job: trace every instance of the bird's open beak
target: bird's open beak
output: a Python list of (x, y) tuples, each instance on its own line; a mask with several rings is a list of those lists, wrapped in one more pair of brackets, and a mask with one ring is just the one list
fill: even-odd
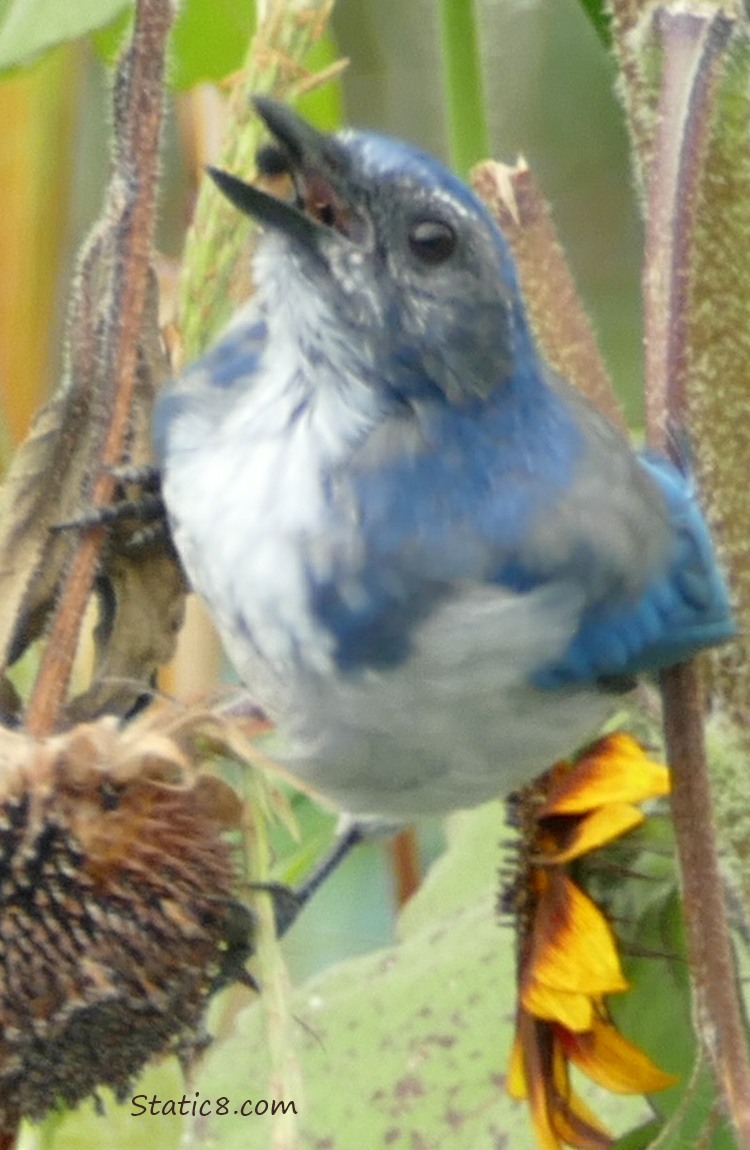
[(315, 129), (284, 104), (266, 97), (254, 97), (254, 105), (274, 138), (274, 145), (261, 150), (257, 161), (261, 174), (273, 175), (289, 174), (294, 192), (290, 199), (278, 198), (222, 170), (209, 167), (208, 171), (220, 189), (236, 208), (267, 226), (280, 230), (317, 253), (334, 234), (360, 244), (368, 232), (364, 220), (344, 192), (350, 165), (347, 151), (337, 139)]

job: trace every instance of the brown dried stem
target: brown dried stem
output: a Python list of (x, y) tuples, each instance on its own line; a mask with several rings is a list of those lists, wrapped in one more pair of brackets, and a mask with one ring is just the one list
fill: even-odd
[(393, 880), (395, 903), (400, 910), (417, 891), (421, 884), (421, 876), (418, 841), (414, 828), (408, 828), (395, 836), (388, 844), (388, 853)]
[(486, 203), (503, 230), (513, 252), (535, 335), (548, 361), (565, 378), (574, 384), (614, 423), (625, 432), (627, 424), (587, 316), (583, 308), (556, 232), (550, 209), (531, 171), (522, 159), (513, 168), (493, 161), (486, 161), (476, 166), (471, 173), (473, 187)]
[[(145, 308), (155, 211), (163, 98), (164, 52), (172, 14), (169, 0), (138, 0), (132, 43), (121, 61), (115, 88), (115, 129), (114, 166), (102, 223), (110, 227), (115, 240), (107, 292), (109, 300), (102, 335), (97, 332), (100, 392), (98, 410), (106, 414), (100, 428), (100, 441), (92, 484), (91, 506), (102, 506), (112, 499), (114, 479), (107, 469), (121, 462), (130, 420), (140, 336)], [(31, 734), (43, 735), (53, 730), (67, 695), (76, 647), (104, 536), (103, 528), (94, 528), (83, 535), (66, 571), (26, 716), (26, 726)]]
[[(686, 416), (688, 285), (693, 227), (713, 99), (733, 25), (720, 11), (709, 15), (663, 10), (659, 13), (663, 68), (658, 120), (647, 190), (648, 211), (644, 281), (646, 336), (647, 426), (651, 443), (667, 451), (670, 425), (684, 425)], [(696, 663), (679, 665), (662, 673), (665, 733), (673, 780), (673, 811), (684, 898), (687, 935), (694, 986), (696, 1023), (741, 1147), (750, 1149), (750, 1070), (719, 867), (705, 749), (703, 692)]]

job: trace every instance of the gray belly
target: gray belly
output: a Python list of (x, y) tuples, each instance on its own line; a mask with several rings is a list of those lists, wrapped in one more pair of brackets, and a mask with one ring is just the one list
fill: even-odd
[(614, 707), (613, 699), (590, 686), (543, 692), (529, 685), (530, 673), (565, 649), (578, 617), (578, 602), (570, 588), (544, 589), (521, 596), (493, 588), (473, 587), (443, 606), (417, 632), (412, 655), (393, 669), (339, 674), (331, 662), (322, 670), (303, 669), (294, 661), (274, 669), (251, 644), (234, 633), (226, 635), (227, 650), (253, 695), (273, 717), (278, 727), (268, 750), (285, 768), (334, 808), (354, 815), (408, 821), (420, 815), (447, 813), (508, 794), (592, 737)]

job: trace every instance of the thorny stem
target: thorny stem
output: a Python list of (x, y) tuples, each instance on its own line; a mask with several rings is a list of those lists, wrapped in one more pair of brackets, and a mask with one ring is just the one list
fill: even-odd
[[(733, 23), (719, 11), (710, 16), (663, 11), (659, 13), (663, 68), (657, 132), (648, 186), (648, 210), (644, 280), (646, 339), (647, 421), (650, 443), (668, 451), (670, 424), (680, 426), (685, 421), (686, 351), (687, 290), (691, 237), (699, 193), (701, 168), (714, 95)], [(750, 1150), (750, 1072), (715, 838), (703, 726), (703, 692), (695, 663), (679, 665), (661, 673), (665, 734), (673, 781), (672, 804), (684, 899), (687, 937), (694, 986), (696, 1023), (741, 1148)]]
[[(170, 0), (137, 0), (133, 41), (122, 64), (115, 93), (115, 162), (104, 216), (116, 227), (116, 247), (111, 269), (110, 305), (103, 348), (106, 369), (101, 378), (113, 381), (110, 393), (101, 397), (102, 406), (111, 413), (103, 432), (97, 471), (92, 484), (92, 506), (102, 506), (112, 499), (115, 480), (107, 469), (121, 462), (130, 419), (139, 344), (146, 298), (157, 188), (159, 146), (163, 101), (162, 85), (165, 47), (172, 16)], [(93, 528), (83, 536), (67, 569), (26, 716), (26, 727), (31, 734), (39, 736), (49, 733), (54, 727), (67, 694), (77, 642), (104, 537), (103, 528)]]

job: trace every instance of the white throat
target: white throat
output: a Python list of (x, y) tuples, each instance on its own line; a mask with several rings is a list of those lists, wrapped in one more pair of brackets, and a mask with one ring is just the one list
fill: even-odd
[[(273, 669), (282, 675), (303, 650), (313, 666), (329, 665), (331, 640), (311, 616), (309, 606), (309, 571), (325, 564), (336, 541), (332, 537), (328, 491), (330, 476), (380, 418), (382, 399), (364, 376), (360, 347), (342, 347), (331, 334), (332, 325), (321, 300), (290, 272), (284, 259), (274, 259), (276, 243), (264, 242), (255, 261), (261, 290), (233, 320), (229, 331), (265, 323), (268, 334), (252, 374), (223, 391), (217, 388), (210, 403), (194, 406), (173, 429), (164, 491), (174, 519), (175, 538), (192, 585), (206, 599), (221, 608), (217, 622), (237, 668), (249, 683)], [(241, 640), (236, 651), (232, 639), (239, 634)]]

